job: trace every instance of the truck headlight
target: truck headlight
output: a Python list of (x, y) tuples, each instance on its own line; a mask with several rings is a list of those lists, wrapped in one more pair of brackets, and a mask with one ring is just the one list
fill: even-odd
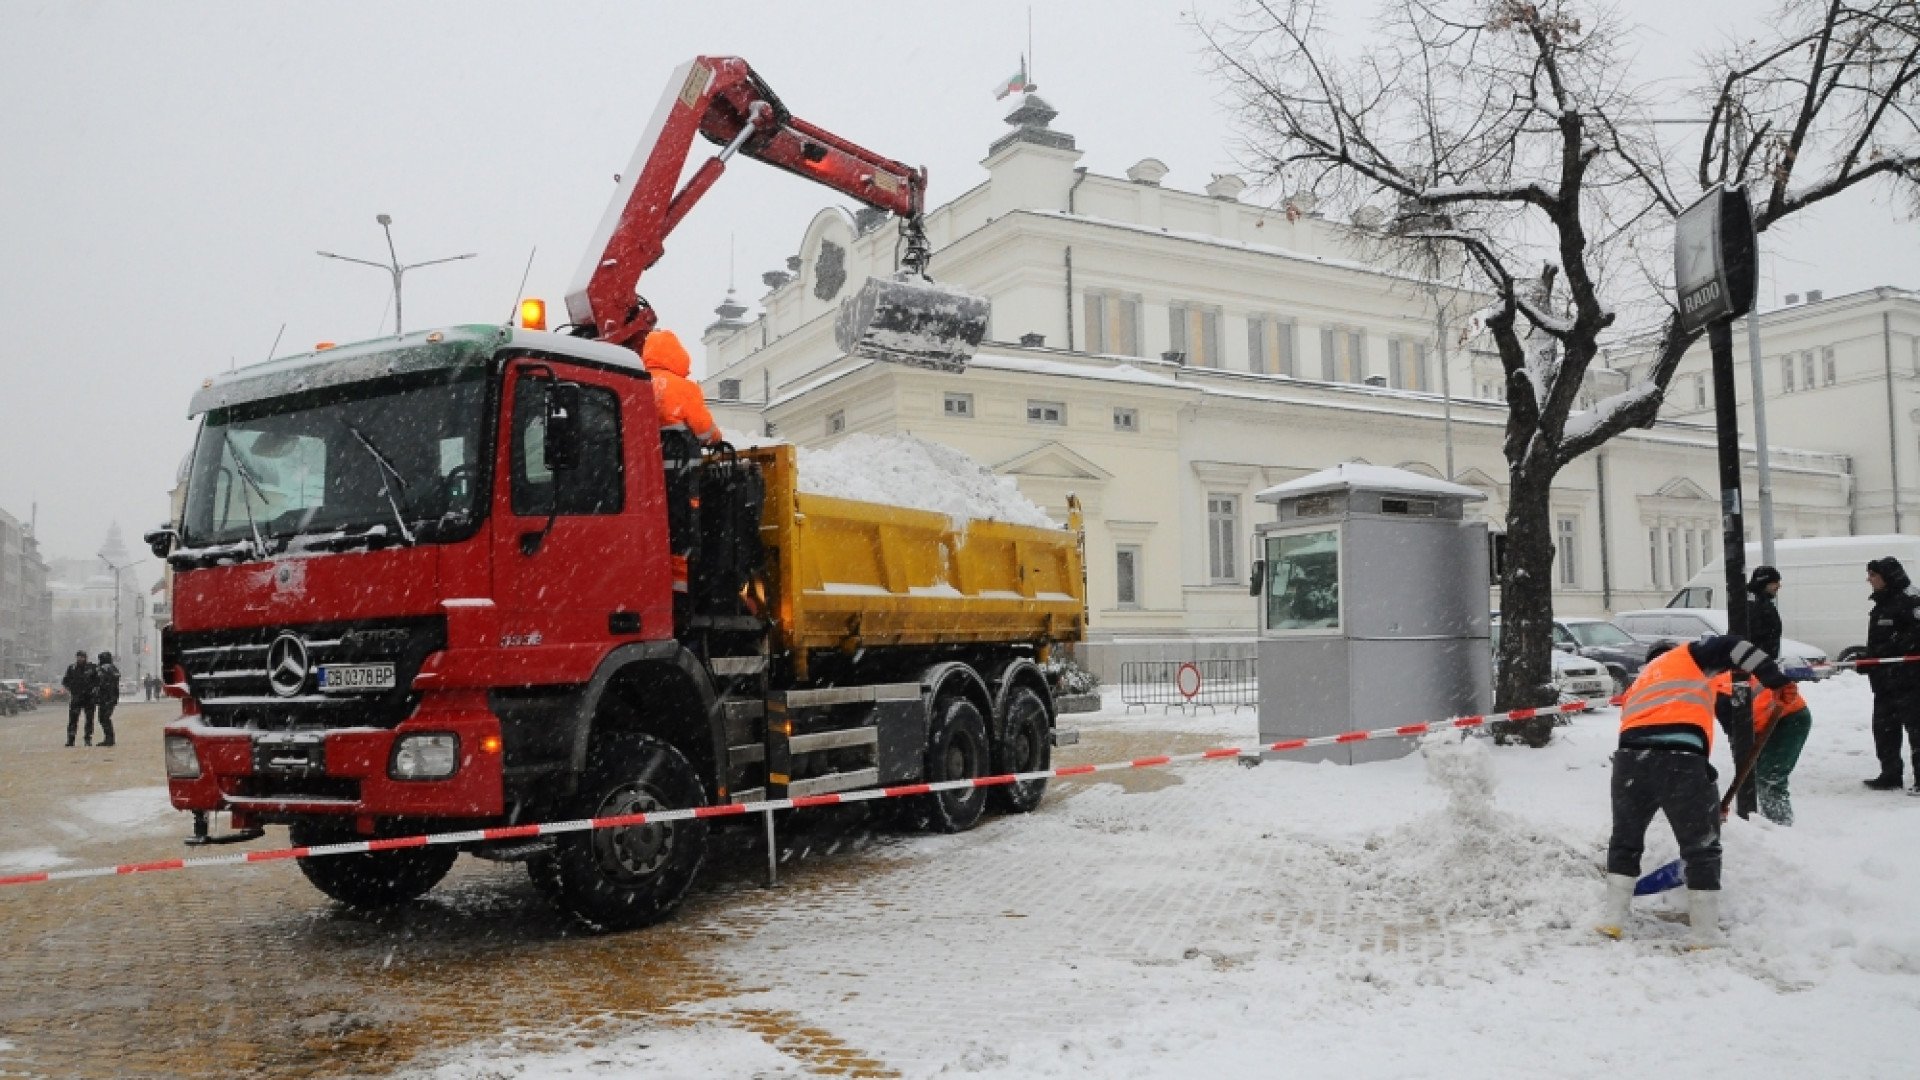
[(396, 744), (389, 770), (390, 777), (399, 780), (443, 779), (454, 774), (458, 764), (458, 737), (450, 733), (436, 734), (420, 734), (404, 736)]
[(167, 776), (172, 779), (198, 779), (201, 775), (201, 768), (192, 739), (183, 735), (166, 735), (164, 742), (164, 753)]

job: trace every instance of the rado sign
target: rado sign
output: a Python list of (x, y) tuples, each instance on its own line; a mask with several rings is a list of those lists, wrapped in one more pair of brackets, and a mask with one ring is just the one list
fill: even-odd
[(1680, 324), (1687, 333), (1699, 332), (1715, 322), (1740, 316), (1752, 309), (1756, 280), (1756, 246), (1749, 204), (1744, 194), (1717, 186), (1678, 216), (1675, 229), (1675, 264)]

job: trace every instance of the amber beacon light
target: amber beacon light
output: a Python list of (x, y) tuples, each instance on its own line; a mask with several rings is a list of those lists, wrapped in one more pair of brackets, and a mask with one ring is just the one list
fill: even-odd
[(544, 299), (528, 298), (520, 301), (520, 323), (522, 328), (532, 330), (546, 330), (546, 305)]

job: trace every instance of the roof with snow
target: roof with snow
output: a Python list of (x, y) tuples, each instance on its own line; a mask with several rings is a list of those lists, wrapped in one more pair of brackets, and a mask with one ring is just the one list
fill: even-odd
[(1487, 497), (1476, 489), (1397, 468), (1348, 462), (1265, 489), (1256, 495), (1257, 502), (1276, 503), (1290, 498), (1327, 491), (1361, 489), (1401, 494), (1453, 496), (1468, 501), (1483, 501)]

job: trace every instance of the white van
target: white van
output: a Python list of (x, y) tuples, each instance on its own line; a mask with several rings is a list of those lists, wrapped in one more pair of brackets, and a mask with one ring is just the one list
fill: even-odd
[[(1813, 644), (1840, 661), (1852, 660), (1864, 649), (1870, 603), (1865, 567), (1869, 561), (1887, 556), (1896, 557), (1912, 576), (1920, 573), (1920, 536), (1892, 535), (1791, 539), (1775, 541), (1775, 565), (1784, 579), (1778, 602), (1785, 635)], [(1724, 566), (1717, 558), (1692, 577), (1669, 601), (1668, 608), (1724, 608)], [(1747, 544), (1746, 563), (1749, 569), (1761, 562), (1761, 544), (1755, 542)]]

